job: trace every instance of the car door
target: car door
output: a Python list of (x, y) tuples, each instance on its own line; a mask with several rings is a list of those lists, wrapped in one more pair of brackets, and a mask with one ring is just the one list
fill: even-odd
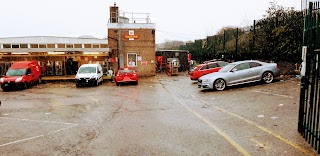
[(217, 63), (211, 63), (209, 64), (208, 65), (208, 69), (209, 67), (207, 74), (219, 71), (220, 68)]
[(245, 83), (245, 82), (249, 81), (251, 75), (249, 62), (245, 62), (240, 64), (239, 64), (234, 67), (231, 72), (233, 73), (230, 80), (230, 83), (233, 84)]
[(34, 75), (31, 70), (30, 68), (27, 68), (26, 72), (25, 79), (28, 84), (31, 84), (33, 79)]
[(203, 66), (199, 71), (199, 76), (197, 77), (200, 77), (207, 74), (208, 72), (208, 67), (209, 69), (208, 65), (203, 65)]
[(262, 72), (261, 68), (264, 68), (261, 66), (263, 65), (257, 62), (251, 62), (249, 63), (250, 65), (251, 79), (252, 81), (256, 80), (260, 80), (262, 75), (261, 71)]

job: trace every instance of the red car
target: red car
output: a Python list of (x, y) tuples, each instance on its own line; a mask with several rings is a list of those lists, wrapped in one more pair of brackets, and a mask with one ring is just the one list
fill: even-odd
[(133, 68), (127, 67), (129, 68), (121, 68), (119, 69), (115, 78), (116, 85), (119, 86), (121, 82), (122, 83), (128, 83), (132, 82), (137, 85), (138, 83), (138, 74)]
[(217, 72), (224, 66), (228, 64), (227, 62), (221, 61), (216, 61), (214, 62), (210, 62), (203, 64), (201, 64), (196, 67), (192, 70), (191, 70), (189, 74), (190, 74), (190, 79), (193, 80), (198, 80), (201, 76), (215, 72)]
[(21, 62), (17, 62), (13, 63), (6, 73), (5, 77), (0, 78), (0, 82), (2, 90), (4, 91), (8, 91), (12, 89), (19, 88), (27, 88), (32, 85), (37, 83), (41, 83), (41, 69), (37, 61), (19, 61)]

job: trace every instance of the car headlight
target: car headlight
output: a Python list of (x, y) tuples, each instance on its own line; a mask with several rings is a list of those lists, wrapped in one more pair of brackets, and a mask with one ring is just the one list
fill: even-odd
[(22, 77), (20, 77), (16, 79), (15, 82), (20, 82), (22, 79)]
[(3, 83), (4, 82), (4, 78), (0, 78), (0, 83)]
[(95, 79), (97, 78), (93, 75), (93, 77), (92, 75), (90, 79)]
[(203, 79), (202, 82), (209, 82), (209, 79)]

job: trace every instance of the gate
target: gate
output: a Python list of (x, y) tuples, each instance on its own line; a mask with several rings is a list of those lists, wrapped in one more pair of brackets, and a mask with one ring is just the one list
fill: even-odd
[(300, 96), (299, 110), (298, 129), (299, 132), (308, 142), (313, 147), (320, 153), (320, 96), (320, 86), (319, 82), (320, 78), (319, 73), (319, 64), (320, 42), (320, 5), (319, 1), (308, 2), (308, 9), (305, 10), (304, 15), (304, 32), (303, 47), (302, 58), (303, 60), (301, 74), (302, 74)]

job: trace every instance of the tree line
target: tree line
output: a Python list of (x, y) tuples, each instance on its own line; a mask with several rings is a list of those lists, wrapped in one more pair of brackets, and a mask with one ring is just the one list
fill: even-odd
[(212, 59), (218, 59), (241, 60), (252, 59), (272, 61), (301, 62), (301, 55), (303, 39), (303, 31), (304, 23), (303, 12), (295, 10), (291, 8), (285, 8), (274, 3), (271, 3), (271, 6), (267, 9), (266, 14), (262, 19), (254, 21), (252, 26), (239, 28), (233, 27), (227, 27), (223, 28), (215, 35), (209, 36), (205, 39), (198, 39), (193, 42), (184, 44), (179, 47), (180, 50), (189, 50), (193, 59), (201, 62)]

